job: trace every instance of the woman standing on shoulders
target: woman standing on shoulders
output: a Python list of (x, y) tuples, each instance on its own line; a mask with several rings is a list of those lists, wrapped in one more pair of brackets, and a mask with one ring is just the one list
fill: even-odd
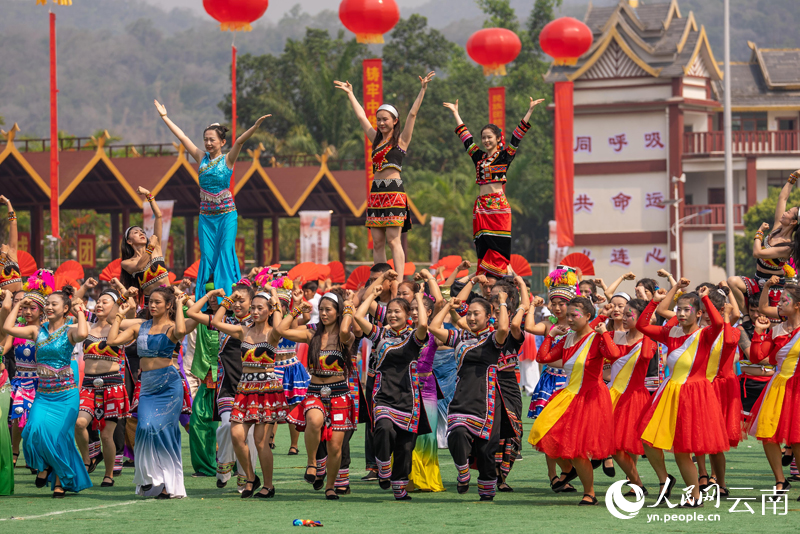
[(183, 312), (184, 293), (177, 300), (172, 288), (158, 287), (151, 293), (148, 305), (151, 320), (138, 320), (136, 324), (120, 332), (120, 325), (131, 306), (129, 302), (122, 303), (107, 336), (106, 343), (113, 346), (136, 342), (141, 370), (138, 415), (134, 447), (136, 461), (134, 480), (137, 494), (164, 499), (185, 497), (181, 450), (180, 418), (184, 395), (183, 382), (179, 373), (172, 364), (173, 350), (187, 332)]
[(490, 273), (498, 277), (506, 275), (511, 253), (511, 232), (512, 222), (511, 209), (504, 193), (504, 186), (508, 169), (514, 158), (519, 144), (530, 127), (529, 121), (534, 107), (545, 99), (534, 100), (531, 96), (529, 109), (519, 125), (514, 131), (510, 143), (506, 146), (503, 131), (495, 124), (488, 124), (480, 130), (481, 143), (486, 151), (479, 149), (459, 114), (458, 104), (444, 103), (444, 106), (452, 111), (457, 122), (456, 134), (460, 137), (476, 168), (476, 182), (480, 188), (479, 196), (476, 200), (473, 212), (473, 232), (478, 260), (477, 274)]
[(415, 121), (423, 100), (427, 86), (436, 73), (430, 71), (424, 78), (420, 77), (421, 89), (408, 115), (405, 127), (401, 130), (398, 110), (390, 104), (381, 104), (376, 113), (377, 132), (354, 94), (352, 86), (349, 82), (334, 81), (335, 86), (346, 92), (362, 128), (372, 144), (373, 178), (367, 204), (367, 219), (366, 226), (371, 229), (373, 241), (373, 260), (374, 264), (385, 263), (387, 259), (385, 248), (388, 242), (394, 262), (394, 270), (399, 273), (404, 273), (405, 255), (401, 243), (401, 233), (410, 230), (411, 222), (408, 212), (408, 202), (401, 177), (402, 163), (411, 140)]
[(121, 266), (120, 281), (123, 288), (136, 288), (142, 296), (145, 309), (150, 294), (157, 287), (161, 285), (168, 276), (168, 272), (163, 255), (161, 239), (162, 235), (162, 214), (153, 195), (146, 189), (138, 187), (137, 192), (146, 198), (152, 209), (155, 218), (153, 235), (148, 239), (143, 227), (133, 226), (127, 228), (120, 244), (121, 260)]
[[(66, 491), (78, 492), (92, 486), (85, 466), (75, 446), (75, 426), (79, 411), (80, 397), (71, 366), (73, 345), (82, 341), (89, 335), (82, 302), (78, 299), (73, 303), (71, 298), (74, 288), (65, 285), (64, 290), (49, 294), (43, 308), (48, 321), (40, 326), (14, 326), (20, 304), (15, 305), (6, 318), (3, 329), (10, 335), (25, 339), (36, 340), (37, 350), (37, 372), (39, 380), (36, 401), (31, 408), (28, 420), (22, 435), (25, 458), (28, 465), (38, 470), (36, 486), (42, 489), (50, 480), (54, 498), (63, 498)], [(35, 287), (42, 296), (52, 291), (53, 277), (52, 272), (40, 270), (28, 281), (29, 287)], [(77, 325), (67, 314), (71, 311), (77, 319)], [(3, 304), (11, 301), (11, 297), (6, 293)]]
[(230, 188), (234, 165), (244, 144), (255, 132), (269, 115), (261, 116), (253, 126), (236, 139), (227, 155), (223, 154), (222, 150), (226, 142), (227, 128), (217, 123), (210, 124), (203, 132), (204, 151), (198, 148), (178, 126), (168, 118), (166, 108), (157, 101), (153, 101), (157, 110), (164, 122), (198, 164), (201, 203), (198, 228), (201, 257), (198, 272), (195, 298), (199, 300), (205, 293), (204, 289), (209, 275), (213, 273), (216, 287), (229, 288), (239, 280), (240, 271), (235, 251), (235, 241), (238, 225), (237, 214)]
[(8, 244), (0, 244), (0, 290), (7, 290), (13, 293), (22, 289), (23, 284), (17, 257), (18, 247), (18, 233), (17, 216), (9, 199), (0, 194), (0, 204), (4, 204), (8, 207), (9, 234), (9, 240)]

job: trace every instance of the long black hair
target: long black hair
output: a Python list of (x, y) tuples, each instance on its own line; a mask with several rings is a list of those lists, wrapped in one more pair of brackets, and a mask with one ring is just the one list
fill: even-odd
[[(340, 289), (333, 289), (329, 292), (337, 296), (337, 300), (324, 296), (320, 300), (319, 306), (324, 300), (332, 303), (337, 312), (335, 333), (336, 339), (336, 349), (342, 353), (344, 359), (345, 371), (348, 376), (354, 372), (354, 368), (350, 357), (348, 347), (342, 343), (338, 333), (342, 318), (344, 309), (345, 293)], [(319, 359), (322, 348), (322, 335), (326, 329), (324, 325), (320, 323), (316, 328), (313, 336), (309, 343), (308, 358), (308, 364), (311, 369), (319, 368)]]
[[(131, 244), (128, 243), (128, 236), (131, 230), (135, 228), (142, 228), (138, 226), (132, 226), (127, 229), (122, 237), (120, 244), (120, 257), (122, 262), (131, 258), (135, 255), (135, 251)], [(127, 288), (135, 287), (135, 288), (139, 289), (139, 283), (135, 276), (129, 273), (124, 268), (120, 268), (120, 282)]]

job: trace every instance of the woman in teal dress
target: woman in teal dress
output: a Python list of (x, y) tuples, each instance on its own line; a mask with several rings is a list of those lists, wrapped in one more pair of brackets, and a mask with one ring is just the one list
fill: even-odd
[[(5, 332), (18, 338), (35, 340), (37, 347), (37, 373), (40, 378), (36, 401), (32, 406), (23, 434), (23, 446), (26, 463), (39, 471), (35, 485), (41, 489), (50, 481), (55, 499), (63, 497), (66, 491), (78, 492), (92, 486), (86, 467), (75, 445), (74, 429), (79, 410), (79, 393), (71, 366), (71, 358), (74, 345), (83, 341), (88, 336), (88, 327), (82, 302), (78, 298), (73, 302), (71, 298), (75, 290), (70, 286), (65, 286), (64, 290), (55, 292), (49, 295), (44, 305), (44, 310), (47, 320), (41, 327), (29, 326), (14, 326), (19, 304), (8, 314), (3, 327)], [(35, 276), (48, 279), (50, 283), (42, 283), (42, 293), (47, 293), (52, 286), (52, 273), (39, 270)], [(4, 304), (10, 298), (7, 293), (4, 298)], [(66, 316), (71, 311), (75, 318)]]
[(221, 151), (226, 143), (227, 128), (217, 123), (209, 125), (203, 132), (204, 151), (197, 147), (176, 124), (169, 119), (165, 107), (157, 101), (154, 101), (157, 111), (170, 130), (178, 139), (189, 153), (199, 164), (199, 178), (201, 202), (198, 229), (198, 236), (201, 255), (197, 278), (196, 301), (205, 295), (204, 286), (213, 272), (215, 287), (229, 288), (240, 279), (240, 270), (235, 250), (235, 241), (238, 227), (237, 214), (230, 188), (234, 164), (244, 144), (270, 115), (261, 116), (253, 126), (236, 139), (227, 155)]

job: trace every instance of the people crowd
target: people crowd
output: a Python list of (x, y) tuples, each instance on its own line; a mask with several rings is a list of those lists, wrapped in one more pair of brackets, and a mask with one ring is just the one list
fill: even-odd
[[(616, 464), (632, 486), (629, 494), (670, 498), (681, 480), (687, 489), (680, 506), (700, 508), (709, 492), (728, 497), (725, 454), (750, 436), (761, 442), (778, 494), (800, 479), (792, 451), (800, 451), (800, 374), (800, 290), (795, 269), (800, 262), (799, 208), (785, 205), (800, 172), (794, 172), (781, 192), (774, 222), (764, 224), (754, 237), (755, 274), (718, 281), (678, 280), (662, 268), (649, 279), (629, 272), (609, 284), (570, 265), (560, 265), (545, 278), (546, 294), (532, 295), (529, 283), (511, 269), (511, 214), (503, 192), (507, 170), (527, 130), (535, 99), (507, 145), (501, 129), (489, 124), (479, 131), (482, 150), (459, 117), (458, 104), (445, 104), (459, 123), (456, 131), (475, 165), (480, 193), (475, 205), (473, 228), (478, 260), (475, 271), (459, 278), (457, 272), (473, 267), (466, 261), (446, 279), (440, 270), (426, 269), (406, 278), (400, 233), (411, 229), (400, 171), (431, 74), (427, 74), (402, 130), (397, 109), (386, 103), (377, 110), (374, 129), (347, 82), (338, 82), (373, 144), (374, 179), (367, 206), (367, 223), (376, 241), (369, 281), (352, 291), (328, 280), (291, 279), (278, 267), (257, 267), (240, 274), (235, 256), (236, 208), (228, 187), (235, 155), (269, 114), (244, 133), (225, 155), (226, 128), (215, 123), (205, 130), (202, 151), (168, 118), (165, 107), (155, 102), (159, 115), (199, 164), (201, 265), (196, 280), (169, 281), (161, 244), (161, 212), (150, 190), (138, 189), (154, 210), (155, 233), (134, 225), (122, 235), (120, 277), (102, 285), (90, 277), (79, 287), (56, 287), (52, 271), (42, 269), (23, 280), (17, 260), (17, 221), (10, 199), (0, 197), (8, 209), (9, 239), (0, 249), (0, 319), (3, 356), (0, 371), (0, 453), (0, 495), (12, 495), (19, 454), (40, 489), (49, 484), (55, 499), (93, 486), (89, 476), (103, 461), (102, 487), (112, 487), (123, 469), (133, 468), (136, 494), (157, 499), (185, 498), (182, 430), (188, 431), (193, 477), (214, 478), (222, 491), (235, 476), (241, 498), (280, 498), (273, 474), (276, 432), (284, 425), (291, 437), (290, 455), (306, 454), (305, 482), (331, 501), (350, 494), (351, 441), (364, 438), (366, 482), (375, 482), (397, 500), (410, 500), (412, 491), (444, 491), (437, 449), (448, 448), (456, 469), (455, 491), (469, 493), (473, 473), (481, 502), (513, 490), (513, 465), (523, 454), (523, 392), (531, 396), (527, 417), (534, 421), (526, 441), (544, 456), (550, 487), (556, 494), (582, 492), (578, 505), (596, 505), (594, 470), (616, 478)], [(654, 472), (659, 488), (644, 486), (642, 470)], [(669, 473), (665, 455), (672, 454), (679, 471)], [(398, 269), (385, 262), (387, 245)]]

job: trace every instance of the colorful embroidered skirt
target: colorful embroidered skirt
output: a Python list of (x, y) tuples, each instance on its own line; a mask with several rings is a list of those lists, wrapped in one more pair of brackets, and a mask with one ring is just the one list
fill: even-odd
[(93, 419), (92, 428), (101, 430), (105, 428), (105, 420), (110, 419), (116, 419), (129, 417), (130, 406), (127, 393), (122, 376), (119, 371), (101, 374), (85, 374), (80, 391), (80, 410), (91, 415)]
[(512, 218), (510, 206), (504, 192), (499, 192), (480, 196), (476, 199), (473, 211), (473, 233), (479, 265), (478, 273), (488, 272), (500, 276), (505, 276), (511, 253), (511, 238)]
[(366, 227), (373, 228), (402, 227), (402, 231), (406, 232), (411, 229), (411, 221), (408, 215), (408, 202), (401, 178), (387, 180), (373, 179), (371, 185), (367, 205), (367, 216)]
[(275, 362), (275, 375), (281, 380), (287, 405), (294, 405), (300, 403), (306, 396), (310, 381), (310, 376), (304, 365), (294, 356), (288, 359)]
[(25, 426), (31, 406), (35, 399), (38, 380), (35, 372), (31, 373), (21, 373), (18, 371), (16, 376), (10, 379), (11, 410), (9, 417), (13, 425), (17, 423), (20, 429)]
[(549, 401), (553, 394), (565, 387), (567, 380), (566, 373), (561, 369), (545, 366), (542, 372), (541, 376), (531, 397), (531, 401), (528, 413), (528, 418), (536, 419)]
[(328, 441), (332, 431), (345, 431), (357, 429), (357, 416), (348, 381), (344, 381), (328, 384), (310, 384), (307, 396), (287, 415), (287, 421), (296, 425), (298, 431), (304, 431), (306, 426), (306, 419), (305, 415), (309, 410), (316, 409), (322, 411), (325, 421), (321, 441)]
[[(11, 440), (11, 436), (5, 427), (0, 430), (0, 496), (8, 496), (14, 494), (14, 469)], [(0, 373), (0, 421), (6, 422), (9, 414), (11, 386), (7, 379), (7, 373), (5, 370)]]
[(245, 372), (238, 384), (238, 388), (230, 418), (230, 422), (245, 423), (264, 423), (285, 422), (288, 410), (281, 380), (273, 373), (262, 372), (250, 373)]

